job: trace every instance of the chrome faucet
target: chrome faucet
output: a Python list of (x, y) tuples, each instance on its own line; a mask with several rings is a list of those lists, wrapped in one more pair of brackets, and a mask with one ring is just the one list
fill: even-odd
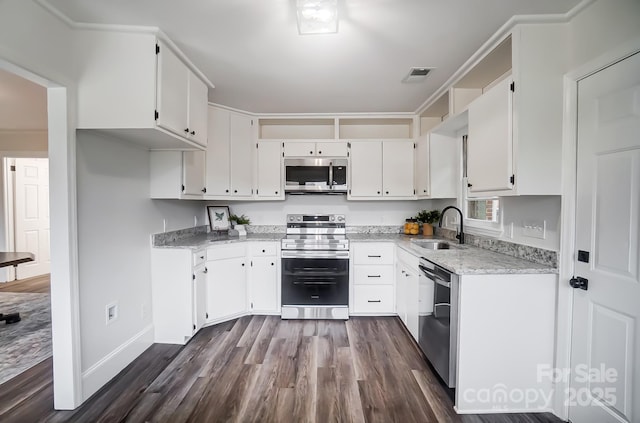
[(460, 244), (464, 244), (463, 220), (463, 215), (460, 209), (454, 206), (446, 206), (441, 213), (439, 221), (439, 227), (442, 227), (442, 223), (445, 212), (450, 209), (454, 209), (458, 212), (460, 216), (460, 220), (459, 231), (456, 235), (456, 239), (458, 239)]

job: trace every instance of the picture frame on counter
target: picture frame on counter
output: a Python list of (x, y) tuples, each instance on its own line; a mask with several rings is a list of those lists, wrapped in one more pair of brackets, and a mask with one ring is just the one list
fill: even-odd
[(220, 231), (229, 230), (230, 226), (229, 218), (230, 214), (229, 207), (227, 206), (207, 206), (207, 212), (209, 220), (210, 226), (210, 231)]

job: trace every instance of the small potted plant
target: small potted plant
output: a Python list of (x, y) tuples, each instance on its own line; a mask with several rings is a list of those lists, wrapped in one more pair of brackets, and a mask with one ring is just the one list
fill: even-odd
[(431, 211), (423, 210), (416, 215), (415, 219), (422, 223), (423, 233), (424, 236), (429, 236), (433, 235), (433, 223), (439, 220), (440, 216), (440, 211), (436, 209)]
[(239, 216), (234, 214), (230, 214), (229, 220), (233, 225), (233, 229), (237, 231), (239, 236), (246, 236), (246, 231), (244, 225), (247, 225), (251, 223), (249, 218), (243, 214)]

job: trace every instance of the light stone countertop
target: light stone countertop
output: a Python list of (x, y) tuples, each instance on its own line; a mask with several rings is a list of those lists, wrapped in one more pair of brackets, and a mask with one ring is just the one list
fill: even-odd
[[(487, 274), (550, 274), (557, 273), (557, 269), (553, 267), (468, 245), (460, 245), (449, 240), (437, 239), (449, 243), (454, 247), (447, 250), (433, 250), (422, 248), (414, 241), (436, 239), (436, 238), (394, 233), (348, 233), (347, 238), (353, 242), (394, 242), (399, 247), (418, 257), (422, 257), (458, 275)], [(209, 246), (251, 241), (265, 241), (278, 242), (284, 237), (285, 233), (251, 233), (244, 237), (232, 237), (210, 233), (192, 236), (153, 247), (157, 248), (187, 248), (198, 250)]]

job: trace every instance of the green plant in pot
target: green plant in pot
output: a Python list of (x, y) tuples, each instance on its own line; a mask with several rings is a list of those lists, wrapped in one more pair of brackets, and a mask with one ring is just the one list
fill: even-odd
[(440, 211), (436, 209), (431, 211), (423, 210), (416, 215), (415, 219), (422, 223), (423, 235), (428, 236), (433, 235), (433, 224), (440, 219)]
[(239, 216), (234, 214), (230, 214), (229, 219), (230, 223), (232, 221), (234, 226), (241, 225), (247, 225), (251, 223), (249, 218), (245, 215), (243, 214)]

